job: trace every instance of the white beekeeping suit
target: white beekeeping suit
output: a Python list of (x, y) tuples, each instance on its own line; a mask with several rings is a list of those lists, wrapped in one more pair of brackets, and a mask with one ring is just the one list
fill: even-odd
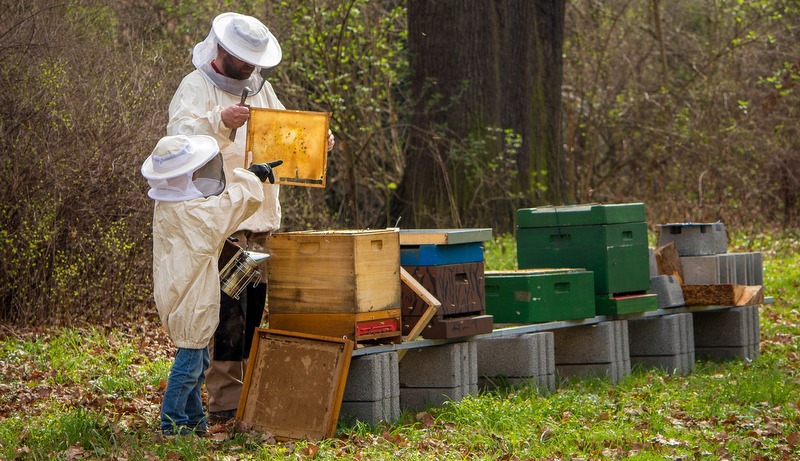
[[(206, 134), (214, 137), (220, 146), (224, 161), (226, 174), (230, 174), (236, 167), (245, 167), (246, 124), (238, 129), (238, 134), (233, 142), (229, 139), (231, 131), (222, 121), (221, 113), (224, 108), (240, 103), (242, 91), (246, 86), (253, 91), (261, 89), (258, 93), (248, 95), (244, 104), (257, 108), (286, 109), (277, 97), (271, 84), (263, 80), (256, 70), (246, 81), (230, 78), (216, 71), (211, 64), (217, 53), (218, 44), (236, 56), (261, 68), (271, 68), (279, 63), (282, 55), (277, 39), (265, 28), (252, 26), (247, 17), (233, 13), (224, 13), (215, 19), (208, 37), (194, 47), (193, 60), (196, 70), (184, 77), (171, 102), (169, 109), (168, 135)], [(279, 201), (279, 185), (263, 183), (265, 199), (257, 213), (240, 225), (239, 230), (246, 229), (253, 232), (273, 232), (281, 226), (281, 209)]]
[(142, 174), (147, 178), (151, 188), (147, 195), (156, 200), (153, 219), (153, 263), (154, 297), (161, 321), (177, 347), (192, 349), (201, 349), (206, 347), (218, 324), (220, 303), (220, 284), (218, 259), (226, 237), (258, 209), (264, 198), (261, 181), (251, 172), (240, 168), (235, 168), (229, 176), (223, 173), (218, 146), (212, 136), (168, 136), (162, 139), (142, 166)]

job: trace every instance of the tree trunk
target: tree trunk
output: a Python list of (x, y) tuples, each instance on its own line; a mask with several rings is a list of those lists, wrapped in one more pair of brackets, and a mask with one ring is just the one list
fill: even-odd
[[(410, 218), (409, 227), (474, 225), (492, 227), (501, 232), (511, 231), (515, 207), (563, 201), (560, 100), (562, 75), (561, 63), (565, 0), (421, 1), (409, 2), (409, 45), (413, 95), (417, 102), (412, 122), (415, 128), (401, 191), (404, 215)], [(507, 176), (499, 188), (506, 198), (497, 201), (497, 183), (487, 190), (480, 165), (490, 163), (504, 148), (503, 136), (491, 137), (487, 128), (509, 129), (522, 136), (522, 144), (516, 153), (517, 176)]]

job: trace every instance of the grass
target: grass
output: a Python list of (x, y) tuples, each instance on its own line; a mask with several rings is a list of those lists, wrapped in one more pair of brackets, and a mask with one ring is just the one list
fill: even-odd
[[(339, 425), (336, 438), (320, 442), (269, 443), (257, 433), (224, 433), (222, 437), (161, 437), (157, 431), (158, 408), (173, 349), (156, 324), (146, 323), (127, 328), (103, 329), (93, 326), (22, 332), (8, 330), (0, 343), (0, 459), (215, 459), (226, 460), (253, 459), (406, 459), (410, 460), (533, 459), (795, 459), (800, 457), (800, 378), (798, 371), (800, 244), (794, 236), (731, 237), (731, 251), (762, 251), (765, 255), (765, 286), (775, 302), (761, 308), (762, 337), (761, 354), (756, 361), (697, 362), (695, 372), (681, 377), (635, 366), (630, 376), (615, 384), (601, 378), (561, 382), (556, 392), (545, 396), (526, 386), (484, 393), (417, 414), (404, 413), (400, 420), (390, 425)], [(492, 269), (515, 269), (515, 241), (508, 235), (486, 244), (486, 266)]]

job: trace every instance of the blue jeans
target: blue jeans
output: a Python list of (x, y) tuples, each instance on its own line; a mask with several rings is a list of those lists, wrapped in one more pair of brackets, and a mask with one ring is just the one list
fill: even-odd
[(205, 378), (204, 372), (209, 364), (209, 352), (207, 347), (203, 349), (196, 349), (178, 348), (168, 379), (161, 410), (161, 431), (166, 434), (182, 434), (194, 431), (202, 433), (206, 430), (206, 417), (203, 409), (201, 391), (202, 384)]

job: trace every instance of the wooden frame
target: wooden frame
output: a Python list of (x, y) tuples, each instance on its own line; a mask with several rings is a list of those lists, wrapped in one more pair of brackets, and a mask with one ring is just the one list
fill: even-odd
[(256, 333), (252, 344), (236, 418), (258, 430), (271, 434), (278, 440), (303, 440), (315, 441), (334, 436), (353, 349), (353, 342), (347, 339), (259, 328)]
[[(406, 342), (415, 340), (432, 319), (442, 304), (423, 286), (403, 268), (400, 267), (401, 280), (405, 283), (421, 298), (428, 304), (428, 307), (420, 319), (405, 338)], [(403, 349), (398, 351), (398, 361), (401, 361), (407, 350)]]
[(253, 164), (281, 160), (285, 162), (274, 170), (276, 184), (316, 187), (326, 187), (328, 129), (330, 113), (289, 110), (282, 110), (259, 108), (250, 108), (250, 117), (247, 130), (245, 169)]

